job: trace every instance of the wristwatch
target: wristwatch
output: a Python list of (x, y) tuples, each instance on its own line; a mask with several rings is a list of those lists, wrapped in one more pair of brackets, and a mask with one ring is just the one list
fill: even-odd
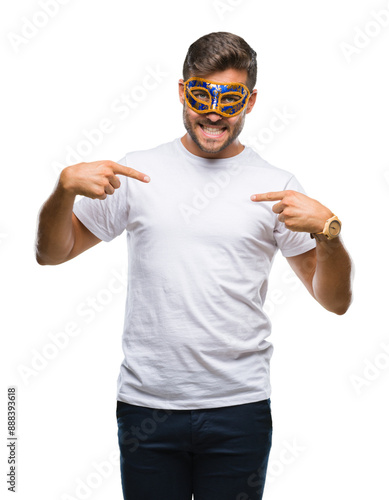
[(315, 238), (318, 241), (326, 240), (330, 240), (338, 237), (341, 231), (341, 222), (336, 215), (327, 220), (325, 223), (323, 231), (319, 233), (311, 233), (311, 238)]

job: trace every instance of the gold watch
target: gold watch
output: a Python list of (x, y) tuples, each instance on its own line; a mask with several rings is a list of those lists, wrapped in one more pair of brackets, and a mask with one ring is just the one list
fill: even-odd
[(325, 223), (323, 231), (319, 233), (311, 233), (311, 238), (314, 238), (319, 241), (324, 239), (330, 240), (335, 238), (339, 236), (341, 229), (342, 224), (338, 217), (334, 215), (334, 216), (327, 220)]

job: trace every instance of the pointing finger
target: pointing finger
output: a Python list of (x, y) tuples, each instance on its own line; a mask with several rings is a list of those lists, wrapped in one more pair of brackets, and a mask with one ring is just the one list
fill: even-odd
[(150, 181), (150, 177), (143, 173), (131, 168), (122, 165), (114, 162), (110, 162), (113, 170), (114, 174), (118, 174), (133, 178), (139, 180), (143, 182), (148, 182)]
[(251, 200), (256, 201), (261, 201), (259, 202), (266, 201), (275, 201), (282, 200), (286, 194), (284, 190), (279, 192), (271, 192), (259, 194), (256, 194), (251, 196)]

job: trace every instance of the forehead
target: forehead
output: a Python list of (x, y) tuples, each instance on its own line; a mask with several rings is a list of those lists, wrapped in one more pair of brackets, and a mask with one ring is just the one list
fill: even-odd
[(205, 75), (192, 75), (193, 77), (197, 77), (209, 81), (214, 81), (222, 83), (237, 82), (242, 83), (246, 85), (247, 79), (247, 71), (245, 70), (228, 69), (223, 71), (210, 73)]

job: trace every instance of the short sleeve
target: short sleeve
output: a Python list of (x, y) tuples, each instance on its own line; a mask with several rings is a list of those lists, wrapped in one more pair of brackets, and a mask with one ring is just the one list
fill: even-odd
[[(128, 201), (128, 180), (125, 176), (117, 175), (121, 183), (120, 187), (115, 190), (114, 194), (107, 196), (104, 200), (92, 199), (87, 197), (83, 197), (73, 205), (73, 212), (85, 227), (101, 240), (106, 242), (110, 241), (122, 233), (126, 227), (128, 222), (130, 208)], [(126, 166), (126, 156), (116, 163)]]
[[(311, 238), (310, 233), (292, 231), (287, 228), (284, 223), (280, 222), (277, 217), (274, 232), (274, 236), (277, 246), (281, 251), (282, 255), (285, 257), (292, 257), (306, 252), (316, 247), (316, 240)], [(303, 187), (293, 175), (283, 190), (293, 190), (305, 194)]]

